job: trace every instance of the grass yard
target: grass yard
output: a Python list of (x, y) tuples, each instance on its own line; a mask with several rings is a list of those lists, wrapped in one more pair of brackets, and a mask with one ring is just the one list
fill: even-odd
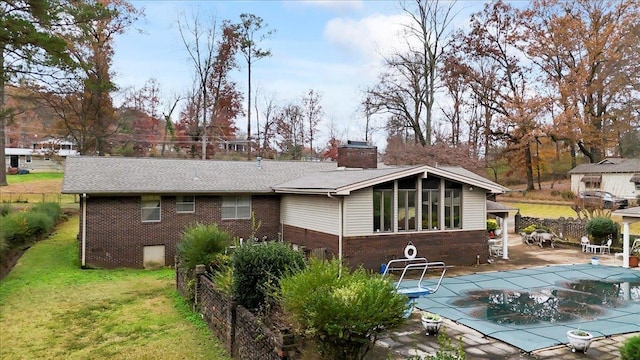
[(78, 195), (66, 194), (61, 194), (62, 185), (64, 174), (61, 172), (52, 172), (50, 173), (34, 173), (22, 175), (7, 175), (8, 186), (4, 187), (0, 187), (0, 202), (5, 203), (26, 203), (55, 202), (64, 207), (78, 208)]
[(189, 307), (175, 291), (174, 272), (171, 268), (154, 271), (124, 269), (118, 270), (83, 270), (79, 268), (76, 237), (79, 219), (75, 216), (59, 226), (52, 236), (29, 249), (19, 261), (14, 269), (0, 284), (0, 359), (229, 359), (222, 345), (210, 332), (200, 317), (190, 311)]
[(9, 185), (27, 182), (43, 180), (62, 180), (64, 176), (64, 172), (44, 172), (40, 173), (36, 172), (37, 173), (33, 173), (21, 175), (7, 175), (7, 182)]
[[(509, 202), (508, 205), (512, 207), (517, 208), (520, 210), (521, 215), (531, 217), (551, 219), (562, 217), (569, 218), (567, 217), (577, 218), (576, 213), (570, 206), (566, 205), (541, 204), (529, 203), (513, 203)], [(633, 234), (640, 235), (640, 222), (637, 222), (630, 225), (630, 233)], [(611, 216), (612, 220), (618, 223), (622, 220), (620, 216)]]

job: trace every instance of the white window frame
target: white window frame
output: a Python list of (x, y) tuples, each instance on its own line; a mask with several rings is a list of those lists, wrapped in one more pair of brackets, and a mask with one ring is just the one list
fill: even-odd
[(224, 220), (247, 219), (251, 219), (252, 207), (252, 199), (250, 195), (233, 195), (229, 196), (222, 196), (221, 215), (221, 219)]
[[(160, 222), (161, 220), (161, 195), (142, 195), (141, 200), (141, 219), (143, 223)], [(157, 217), (151, 217), (157, 210)]]
[(32, 161), (32, 156), (30, 155), (26, 155), (25, 160), (26, 163), (31, 163)]
[(195, 211), (195, 196), (193, 195), (177, 195), (176, 198), (176, 213), (194, 213)]

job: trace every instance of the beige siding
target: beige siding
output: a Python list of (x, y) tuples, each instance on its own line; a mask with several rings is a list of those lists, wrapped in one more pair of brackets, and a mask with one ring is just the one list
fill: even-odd
[(469, 191), (465, 188), (463, 188), (463, 211), (462, 215), (463, 219), (463, 230), (477, 230), (486, 229), (486, 222), (487, 218), (486, 211), (486, 197), (484, 191)]
[(373, 192), (372, 188), (367, 188), (356, 192), (352, 192), (351, 195), (345, 198), (344, 207), (345, 220), (344, 225), (344, 236), (353, 236), (370, 235), (373, 230)]
[(326, 196), (294, 195), (286, 195), (282, 197), (281, 208), (281, 220), (283, 224), (299, 227), (335, 235), (339, 235), (339, 198), (330, 198)]

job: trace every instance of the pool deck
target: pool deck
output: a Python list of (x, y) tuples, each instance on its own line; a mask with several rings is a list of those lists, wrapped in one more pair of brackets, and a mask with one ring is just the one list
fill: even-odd
[[(620, 359), (619, 349), (623, 341), (635, 335), (640, 335), (640, 332), (637, 332), (594, 338), (587, 353), (573, 353), (568, 345), (558, 345), (529, 352), (525, 352), (518, 348), (485, 335), (469, 327), (445, 318), (443, 322), (443, 331), (450, 337), (455, 348), (460, 340), (467, 359), (601, 359)], [(579, 248), (560, 245), (555, 249), (524, 245), (518, 236), (509, 234), (509, 260), (496, 259), (490, 264), (486, 264), (475, 267), (456, 267), (447, 272), (448, 276), (466, 275), (497, 271), (521, 269), (550, 265), (589, 264), (593, 254), (583, 253)], [(385, 334), (378, 339), (377, 346), (365, 359), (370, 360), (395, 359), (405, 359), (412, 356), (424, 357), (436, 354), (438, 350), (437, 337), (426, 335), (418, 316), (415, 312), (402, 327)], [(613, 254), (598, 255), (601, 265), (621, 266), (621, 259), (615, 259)], [(640, 324), (640, 313), (637, 320)], [(633, 269), (640, 272), (640, 268)]]

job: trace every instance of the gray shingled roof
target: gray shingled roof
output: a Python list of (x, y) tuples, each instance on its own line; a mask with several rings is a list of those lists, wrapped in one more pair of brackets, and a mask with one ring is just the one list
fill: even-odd
[(498, 184), (459, 167), (436, 168), (428, 166), (382, 166), (377, 169), (351, 169), (337, 168), (336, 163), (328, 162), (263, 161), (259, 169), (256, 161), (228, 161), (107, 157), (71, 157), (66, 160), (62, 193), (110, 194), (179, 193), (191, 194), (208, 193), (269, 193), (274, 191), (315, 193), (336, 192), (342, 191), (344, 195), (353, 190), (423, 172), (432, 173), (449, 179), (484, 188), (493, 192), (502, 192), (507, 189)]
[(151, 158), (89, 157), (71, 157), (66, 159), (62, 193), (108, 194), (129, 193), (226, 193), (230, 192), (241, 193), (263, 193), (272, 192), (272, 185), (289, 181), (306, 174), (336, 169), (336, 163), (324, 162), (262, 161), (262, 168), (257, 168), (257, 162), (169, 159)]
[(567, 173), (572, 174), (590, 174), (613, 173), (635, 173), (640, 172), (640, 159), (638, 158), (625, 159), (619, 158), (607, 158), (598, 163), (590, 164), (581, 164), (572, 169)]
[(411, 167), (385, 167), (374, 169), (348, 169), (342, 168), (327, 172), (311, 174), (274, 186), (274, 190), (284, 192), (290, 191), (319, 192), (331, 192), (339, 190), (346, 187), (356, 186), (365, 183), (369, 184), (372, 180), (375, 184), (377, 178), (380, 182), (389, 181), (388, 177), (408, 171), (415, 170), (420, 173), (422, 166), (413, 166)]

